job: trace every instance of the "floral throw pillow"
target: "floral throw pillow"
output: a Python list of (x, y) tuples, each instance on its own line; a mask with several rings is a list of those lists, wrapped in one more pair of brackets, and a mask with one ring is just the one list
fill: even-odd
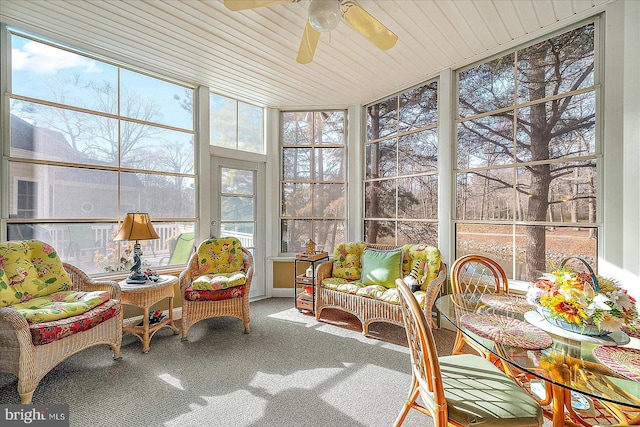
[(51, 294), (57, 292), (71, 290), (71, 281), (56, 252), (51, 246), (43, 242), (34, 240), (32, 241), (12, 241), (0, 243), (0, 307), (26, 302), (34, 298)]
[(333, 278), (341, 278), (350, 281), (359, 280), (361, 276), (361, 256), (366, 244), (362, 242), (348, 242), (337, 245), (334, 251), (334, 256), (332, 274)]
[(441, 254), (438, 248), (422, 244), (407, 244), (402, 247), (404, 255), (402, 268), (403, 270), (403, 277), (406, 277), (410, 272), (416, 261), (420, 260), (420, 267), (424, 272), (417, 279), (422, 291), (426, 291), (429, 283), (438, 276), (440, 268), (441, 258)]

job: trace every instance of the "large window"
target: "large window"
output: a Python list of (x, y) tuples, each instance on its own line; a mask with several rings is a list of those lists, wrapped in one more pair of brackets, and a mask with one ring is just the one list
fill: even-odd
[(148, 212), (161, 239), (142, 242), (145, 261), (151, 268), (166, 264), (171, 254), (172, 244), (182, 232), (193, 232), (195, 223), (195, 190), (193, 114), (191, 110), (193, 89), (136, 72), (63, 48), (17, 34), (10, 34), (11, 51), (10, 100), (10, 149), (4, 155), (9, 164), (8, 239), (41, 239), (53, 245), (64, 259), (91, 273), (102, 273), (128, 267), (132, 242), (116, 243), (113, 239), (126, 212)]
[(281, 195), (281, 252), (300, 252), (304, 250), (305, 242), (310, 239), (314, 240), (319, 248), (330, 251), (339, 243), (344, 241), (344, 233), (346, 217), (346, 194), (345, 169), (346, 159), (345, 136), (345, 110), (337, 111), (305, 112), (281, 112), (281, 142), (282, 156)]
[(210, 144), (215, 146), (264, 154), (264, 109), (213, 93), (210, 96)]
[(598, 169), (596, 159), (601, 156), (599, 146), (596, 142), (596, 57), (594, 45), (595, 24), (589, 24), (525, 48), (458, 72), (459, 97), (457, 127), (456, 211), (456, 256), (472, 253), (485, 254), (499, 261), (512, 278), (528, 280), (534, 279), (567, 256), (582, 255), (594, 267), (597, 260), (596, 186)]
[(437, 230), (438, 192), (437, 163), (438, 142), (437, 83), (435, 81), (367, 107), (367, 137), (365, 159), (365, 179), (364, 183), (365, 205), (364, 229), (366, 242), (398, 245), (420, 242), (438, 246)]

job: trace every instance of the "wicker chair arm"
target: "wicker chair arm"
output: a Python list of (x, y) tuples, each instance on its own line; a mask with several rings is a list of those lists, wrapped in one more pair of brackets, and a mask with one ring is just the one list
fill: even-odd
[(253, 257), (250, 251), (242, 246), (243, 256), (243, 269), (246, 273), (246, 283), (245, 283), (247, 295), (250, 291), (251, 283), (252, 283), (252, 279), (254, 271), (254, 262)]
[(185, 270), (182, 271), (179, 276), (180, 292), (184, 295), (185, 290), (191, 285), (198, 271), (198, 253), (193, 253), (190, 257)]
[(0, 347), (0, 358), (7, 357), (11, 357), (13, 351), (19, 350), (21, 354), (31, 355), (33, 351), (32, 335), (26, 318), (22, 314), (15, 310), (3, 306), (0, 310), (0, 340), (3, 344)]
[(318, 265), (316, 272), (316, 284), (321, 284), (324, 279), (332, 277), (332, 273), (333, 261), (325, 261)]
[(72, 282), (73, 288), (75, 290), (88, 292), (95, 291), (106, 291), (110, 293), (110, 298), (120, 300), (121, 298), (121, 289), (119, 285), (116, 281), (99, 280), (95, 280), (90, 277), (84, 272), (78, 268), (68, 263), (63, 263), (63, 265)]

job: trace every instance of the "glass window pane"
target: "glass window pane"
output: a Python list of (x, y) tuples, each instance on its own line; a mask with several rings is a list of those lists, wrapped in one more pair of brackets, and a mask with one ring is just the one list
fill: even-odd
[(397, 176), (397, 138), (382, 141), (367, 145), (366, 168), (368, 172), (368, 178), (394, 177)]
[(315, 141), (316, 144), (338, 144), (342, 145), (345, 143), (344, 138), (344, 111), (329, 111), (327, 112), (318, 112), (314, 113), (316, 118)]
[(11, 93), (71, 106), (112, 114), (117, 114), (117, 103), (118, 71), (117, 67), (76, 54), (69, 51), (31, 40), (15, 35), (11, 35)]
[(295, 216), (302, 216), (309, 217), (312, 215), (311, 208), (311, 184), (283, 183), (282, 186), (282, 216), (292, 217)]
[(344, 232), (344, 220), (332, 220), (329, 219), (325, 220), (317, 220), (313, 222), (314, 231), (314, 235), (313, 239), (316, 243), (316, 251), (326, 251), (331, 254), (336, 246), (345, 241)]
[(590, 24), (567, 32), (525, 49), (518, 52), (518, 99), (520, 103), (531, 101), (567, 92), (594, 85), (594, 25)]
[(375, 140), (398, 132), (398, 97), (394, 97), (387, 100), (371, 106), (367, 107), (367, 141)]
[(438, 226), (437, 222), (416, 221), (399, 221), (398, 226), (397, 245), (412, 244), (421, 243), (433, 246), (438, 248)]
[(396, 245), (396, 221), (364, 220), (364, 226), (365, 230), (364, 235), (365, 241), (369, 243), (386, 244)]
[(468, 169), (508, 164), (514, 163), (513, 150), (513, 125), (512, 112), (496, 116), (488, 116), (463, 122), (457, 125), (457, 165), (459, 169)]
[(314, 203), (313, 216), (321, 218), (337, 218), (345, 216), (345, 198), (346, 190), (344, 184), (314, 184)]
[(188, 130), (193, 130), (193, 110), (192, 106), (193, 90), (165, 81), (125, 69), (120, 69), (120, 78), (121, 95), (120, 100), (120, 115), (147, 122), (157, 123)]
[(400, 126), (399, 131), (403, 132), (418, 129), (427, 126), (437, 124), (438, 117), (437, 106), (437, 82), (433, 82), (429, 84), (407, 91), (400, 95)]
[(312, 238), (311, 227), (311, 220), (281, 220), (281, 227), (282, 232), (281, 251), (284, 252), (303, 252), (307, 241)]
[(401, 136), (398, 143), (398, 175), (406, 175), (437, 170), (438, 139), (437, 134), (437, 129), (432, 129)]
[(320, 181), (329, 181), (344, 180), (344, 167), (345, 163), (344, 156), (344, 148), (315, 148), (315, 180)]
[(463, 71), (458, 74), (459, 86), (459, 117), (468, 117), (514, 105), (514, 54), (510, 54)]
[(10, 130), (11, 134), (11, 156), (32, 159), (58, 161), (82, 164), (106, 165), (117, 166), (118, 144), (118, 123), (115, 119), (18, 100), (12, 99), (11, 104)]
[(210, 96), (210, 144), (216, 146), (235, 149), (237, 140), (237, 125), (238, 121), (237, 108), (237, 101), (212, 93)]
[(457, 174), (456, 196), (457, 204), (456, 214), (458, 220), (506, 220), (513, 219), (515, 208), (521, 209), (522, 197), (517, 197), (515, 201), (518, 205), (514, 208), (514, 170), (511, 168)]
[(138, 173), (132, 173), (122, 172), (121, 177), (121, 212), (133, 212), (137, 211), (148, 212), (152, 220), (163, 218), (176, 218), (195, 217), (195, 179), (188, 177)]
[(516, 266), (517, 266), (516, 278), (529, 281), (539, 278), (543, 273), (559, 267), (562, 260), (577, 254), (586, 261), (597, 272), (597, 228), (555, 227), (531, 225), (533, 226), (516, 226), (516, 250), (518, 254)]
[(221, 221), (249, 221), (254, 219), (254, 201), (253, 197), (238, 197), (220, 196), (221, 208)]
[(468, 224), (456, 224), (456, 258), (466, 255), (475, 254), (486, 256), (496, 261), (505, 271), (508, 277), (513, 277), (513, 225)]
[(518, 197), (522, 202), (519, 208), (522, 213), (522, 219), (529, 221), (541, 221), (579, 223), (583, 222), (596, 223), (596, 167), (595, 160), (582, 162), (542, 164), (543, 165), (532, 165), (525, 168), (518, 168)]
[(395, 218), (396, 214), (396, 180), (384, 180), (378, 181), (365, 182), (365, 216), (368, 218)]
[(282, 145), (311, 145), (313, 140), (313, 113), (309, 112), (285, 112), (281, 114), (282, 120)]
[(518, 110), (517, 127), (517, 157), (519, 161), (532, 161), (554, 159), (565, 157), (573, 157), (595, 155), (595, 91), (541, 103), (524, 108)]
[(123, 120), (121, 124), (122, 139), (121, 144), (121, 166), (138, 169), (166, 172), (193, 173), (194, 157), (193, 134), (166, 129)]
[(221, 173), (221, 189), (222, 193), (231, 194), (254, 195), (253, 171), (228, 168), (222, 168)]
[(260, 153), (264, 153), (263, 143), (264, 115), (262, 108), (240, 102), (238, 102), (238, 149), (251, 152)]
[(312, 148), (283, 148), (282, 152), (283, 156), (283, 171), (282, 175), (284, 180), (311, 180), (311, 162)]
[[(19, 217), (18, 210), (24, 216), (26, 210), (31, 218), (44, 219), (103, 217), (117, 217), (117, 172), (34, 164), (10, 162), (10, 182), (16, 184), (9, 186), (9, 210), (10, 218)], [(29, 210), (27, 206), (18, 206), (25, 201), (24, 196), (18, 199), (19, 185), (20, 180), (35, 183), (29, 186), (31, 192), (29, 196), (37, 201), (36, 210)]]
[(243, 247), (249, 249), (255, 247), (254, 237), (255, 229), (255, 222), (221, 222), (221, 229), (220, 233), (221, 237), (235, 237), (239, 239)]
[(425, 175), (398, 179), (398, 218), (423, 219), (437, 219), (438, 203), (438, 182), (437, 175)]

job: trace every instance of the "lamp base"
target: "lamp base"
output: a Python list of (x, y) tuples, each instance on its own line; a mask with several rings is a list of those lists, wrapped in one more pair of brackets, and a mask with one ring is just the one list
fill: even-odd
[(126, 281), (129, 284), (142, 284), (146, 283), (147, 279), (147, 275), (141, 272), (141, 257), (142, 253), (140, 245), (137, 240), (134, 246), (134, 264), (130, 270), (131, 272)]

